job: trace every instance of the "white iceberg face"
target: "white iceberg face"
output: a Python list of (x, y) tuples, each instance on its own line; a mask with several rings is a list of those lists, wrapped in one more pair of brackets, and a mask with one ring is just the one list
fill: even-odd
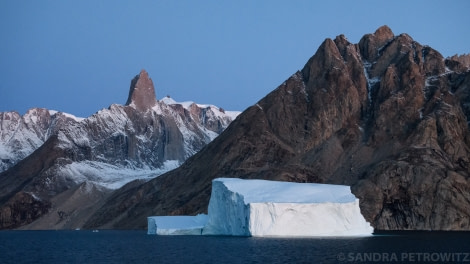
[(200, 214), (195, 216), (156, 216), (148, 217), (148, 234), (167, 235), (202, 235), (202, 230), (208, 219), (208, 216), (204, 214)]
[(253, 236), (294, 236), (298, 237), (307, 236), (353, 236), (370, 234), (374, 231), (364, 219), (360, 213), (358, 201), (348, 203), (307, 203), (303, 204), (299, 203), (254, 203), (250, 204), (250, 223), (249, 221), (250, 233)]
[(210, 235), (223, 235), (246, 236), (250, 236), (249, 227), (249, 206), (245, 203), (244, 196), (236, 192), (229, 189), (221, 179), (217, 179), (212, 181), (212, 191), (208, 209), (209, 219), (207, 224), (203, 230), (203, 234)]
[(339, 185), (281, 182), (258, 180), (226, 179), (220, 178), (213, 181), (212, 192), (209, 207), (209, 220), (203, 230), (203, 234), (212, 235), (261, 236), (329, 236), (370, 235), (374, 229), (365, 220), (360, 212), (359, 201), (351, 192), (349, 186)]

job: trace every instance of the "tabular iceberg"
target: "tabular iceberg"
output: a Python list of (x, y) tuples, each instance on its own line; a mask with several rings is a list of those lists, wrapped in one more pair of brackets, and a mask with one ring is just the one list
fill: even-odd
[(359, 201), (351, 192), (349, 186), (339, 185), (281, 182), (261, 180), (249, 180), (221, 178), (213, 180), (212, 191), (209, 207), (209, 220), (203, 230), (203, 234), (212, 235), (266, 236), (338, 236), (371, 234), (374, 230), (365, 220), (360, 212)]
[(151, 222), (154, 217), (149, 217), (149, 234), (192, 234), (215, 235), (254, 236), (294, 236), (298, 237), (317, 236), (346, 236), (369, 235), (373, 232), (373, 229), (360, 212), (359, 201), (351, 192), (349, 186), (324, 184), (281, 182), (262, 180), (246, 180), (231, 178), (219, 178), (213, 180), (211, 197), (209, 203), (208, 214), (195, 230), (188, 232), (188, 222), (195, 216), (183, 216), (185, 220), (179, 223), (175, 217), (160, 217), (160, 223)]
[(204, 214), (200, 214), (195, 216), (156, 216), (148, 217), (148, 234), (169, 235), (201, 235), (203, 228), (207, 222), (208, 216)]

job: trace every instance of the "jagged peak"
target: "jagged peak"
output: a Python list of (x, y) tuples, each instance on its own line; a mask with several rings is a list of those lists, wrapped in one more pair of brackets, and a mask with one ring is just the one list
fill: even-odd
[(386, 25), (383, 25), (376, 30), (373, 35), (378, 39), (381, 41), (388, 41), (394, 38), (394, 34), (390, 28)]
[(132, 79), (130, 87), (129, 96), (126, 105), (132, 106), (140, 111), (146, 111), (150, 109), (157, 104), (156, 96), (154, 86), (152, 80), (144, 69), (142, 69), (141, 72)]
[(334, 41), (336, 44), (341, 43), (349, 43), (348, 39), (347, 38), (344, 34), (341, 34), (337, 36), (336, 37)]
[(326, 38), (320, 46), (314, 55), (310, 58), (301, 71), (306, 84), (316, 73), (311, 71), (317, 71), (321, 69), (328, 69), (339, 66), (338, 62), (342, 63), (342, 56), (334, 40), (330, 39), (331, 38)]
[(385, 25), (380, 27), (372, 34), (367, 34), (363, 36), (359, 42), (359, 47), (362, 55), (366, 60), (371, 61), (375, 60), (378, 55), (378, 49), (384, 46), (395, 38), (394, 34), (388, 26)]
[[(329, 68), (332, 67), (338, 67), (337, 63), (339, 58), (340, 58), (346, 54), (346, 49), (352, 45), (344, 34), (340, 34), (333, 40), (327, 37), (320, 46), (315, 54), (307, 63), (302, 70), (303, 76), (307, 82), (310, 78), (310, 70), (313, 66), (312, 63), (321, 63), (323, 67)], [(391, 29), (385, 24), (377, 29), (374, 33), (364, 35), (358, 44), (361, 54), (366, 61), (374, 61), (378, 55), (379, 49), (384, 46), (395, 38), (395, 36)]]
[(464, 72), (470, 70), (470, 53), (468, 54), (464, 54), (458, 55), (456, 54), (450, 57), (446, 58), (446, 65), (454, 71), (460, 72)]

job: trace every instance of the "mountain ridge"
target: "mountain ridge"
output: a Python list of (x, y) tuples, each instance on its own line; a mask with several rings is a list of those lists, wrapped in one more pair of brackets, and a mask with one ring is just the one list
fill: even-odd
[(390, 28), (383, 26), (373, 33), (365, 35), (357, 44), (350, 43), (343, 35), (325, 40), (304, 67), (254, 105), (245, 110), (222, 134), (176, 169), (146, 183), (129, 185), (115, 192), (107, 202), (84, 225), (89, 228), (104, 226), (115, 228), (145, 228), (145, 217), (152, 215), (174, 215), (203, 213), (207, 211), (212, 178), (220, 177), (252, 178), (302, 182), (314, 182), (352, 185), (352, 191), (360, 199), (361, 213), (377, 230), (470, 230), (469, 163), (470, 136), (468, 124), (470, 118), (469, 103), (470, 72), (468, 67), (456, 60), (444, 59), (440, 53), (415, 41), (407, 34), (394, 35)]
[[(0, 228), (16, 228), (34, 222), (30, 228), (75, 228), (72, 223), (79, 223), (96, 209), (99, 203), (114, 190), (133, 180), (146, 181), (180, 165), (184, 161), (213, 139), (236, 117), (237, 113), (225, 114), (224, 110), (214, 106), (200, 107), (196, 104), (191, 104), (188, 110), (178, 103), (168, 104), (150, 97), (155, 95), (153, 84), (147, 73), (143, 69), (140, 74), (131, 81), (128, 105), (113, 104), (84, 119), (75, 118), (71, 115), (43, 109), (32, 110), (22, 117), (16, 114), (16, 124), (8, 126), (12, 119), (2, 114), (0, 139), (7, 139), (0, 144), (14, 146), (22, 155), (6, 164), (8, 169), (0, 173)], [(102, 199), (88, 201), (91, 210), (82, 211), (79, 204), (56, 198), (69, 190), (81, 190), (81, 188), (94, 190), (92, 194)], [(83, 197), (76, 197), (82, 192), (78, 191), (70, 196), (66, 195), (60, 196), (86, 201)], [(5, 153), (14, 157), (16, 152)], [(29, 144), (27, 149), (19, 143)], [(28, 122), (29, 118), (38, 122)]]

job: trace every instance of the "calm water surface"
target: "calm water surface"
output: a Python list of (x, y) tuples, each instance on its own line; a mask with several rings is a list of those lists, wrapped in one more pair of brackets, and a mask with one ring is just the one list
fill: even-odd
[(96, 232), (83, 230), (79, 231), (0, 231), (0, 263), (399, 263), (403, 262), (422, 263), (470, 263), (470, 232), (407, 232), (385, 233), (367, 237), (293, 238), (268, 238), (201, 236), (164, 236), (146, 235), (146, 231), (127, 231), (103, 230)]

